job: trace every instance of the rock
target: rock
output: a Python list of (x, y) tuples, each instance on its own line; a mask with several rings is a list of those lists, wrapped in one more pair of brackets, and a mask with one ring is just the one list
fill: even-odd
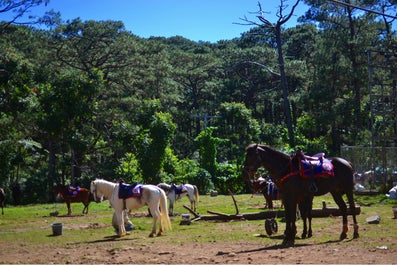
[(366, 222), (369, 224), (379, 224), (380, 222), (380, 216), (372, 216), (367, 218), (366, 217)]

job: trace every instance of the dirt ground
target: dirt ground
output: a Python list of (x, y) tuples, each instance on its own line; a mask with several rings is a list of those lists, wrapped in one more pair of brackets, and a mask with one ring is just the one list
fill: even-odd
[(42, 249), (33, 253), (28, 253), (22, 249), (1, 257), (1, 263), (26, 263), (55, 264), (64, 263), (77, 264), (81, 263), (90, 264), (201, 264), (305, 264), (318, 264), (322, 263), (329, 264), (397, 264), (397, 254), (395, 250), (377, 248), (373, 249), (358, 247), (347, 246), (343, 242), (320, 245), (307, 245), (298, 243), (295, 247), (283, 248), (276, 246), (265, 247), (261, 245), (249, 244), (242, 242), (225, 244), (221, 242), (213, 243), (199, 244), (185, 243), (177, 246), (171, 245), (162, 245), (154, 244), (136, 247), (132, 246), (122, 249), (109, 249), (109, 245), (92, 244), (83, 248), (75, 247), (58, 249), (54, 248)]
[[(284, 248), (276, 244), (281, 242), (280, 236), (274, 238), (275, 244), (268, 246), (241, 241), (226, 244), (221, 242), (165, 244), (155, 239), (146, 244), (137, 244), (132, 235), (121, 238), (109, 237), (95, 243), (80, 245), (71, 245), (67, 248), (43, 247), (36, 251), (26, 251), (24, 244), (15, 245), (11, 242), (1, 247), (0, 263), (58, 264), (62, 263), (77, 264), (185, 264), (317, 264), (397, 264), (397, 254), (396, 245), (397, 239), (380, 239), (378, 247), (366, 247), (365, 242), (359, 247), (354, 244), (350, 244), (352, 239), (347, 239), (341, 242), (337, 241), (326, 242), (322, 244), (311, 244), (304, 240), (297, 239), (295, 247)], [(120, 247), (120, 240), (125, 241), (124, 247)]]
[[(396, 234), (376, 237), (365, 235), (371, 232), (371, 228), (360, 226), (360, 238), (352, 240), (352, 227), (349, 227), (348, 238), (342, 241), (337, 240), (338, 235), (334, 233), (340, 229), (340, 221), (315, 231), (314, 237), (321, 233), (335, 235), (335, 239), (314, 244), (312, 239), (300, 239), (298, 234), (294, 247), (284, 247), (280, 245), (282, 241), (281, 231), (267, 240), (265, 245), (251, 241), (238, 240), (231, 242), (214, 241), (202, 243), (192, 241), (168, 242), (173, 239), (167, 233), (159, 238), (148, 239), (145, 231), (145, 239), (141, 239), (132, 230), (130, 235), (120, 238), (115, 235), (106, 235), (101, 239), (95, 241), (73, 242), (64, 247), (45, 244), (33, 248), (23, 241), (13, 242), (5, 242), (0, 240), (0, 264), (18, 263), (33, 264), (179, 264), (397, 264), (397, 229)], [(75, 230), (84, 229), (101, 229), (111, 225), (91, 223), (86, 225), (69, 225), (63, 229)], [(221, 229), (227, 229), (231, 226), (227, 223), (220, 223)], [(264, 234), (253, 234), (249, 236), (268, 237)], [(144, 217), (147, 212), (143, 212), (134, 216)], [(280, 224), (279, 229), (284, 229), (284, 224)]]

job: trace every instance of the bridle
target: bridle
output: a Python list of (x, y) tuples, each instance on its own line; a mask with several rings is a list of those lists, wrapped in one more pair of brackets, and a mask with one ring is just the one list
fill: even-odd
[(249, 167), (246, 167), (248, 166), (244, 164), (243, 167), (243, 172), (248, 176), (247, 180), (250, 180), (252, 176), (254, 176), (256, 173), (258, 169), (262, 164), (262, 157), (260, 153), (259, 152), (264, 150), (262, 149), (258, 149), (258, 146), (255, 151), (256, 162), (255, 165), (253, 165)]
[(97, 190), (96, 184), (93, 180), (92, 185), (94, 188), (92, 194), (93, 192), (95, 202), (99, 203), (100, 202), (102, 201), (102, 197), (103, 197), (102, 195), (100, 199), (99, 197), (98, 199)]

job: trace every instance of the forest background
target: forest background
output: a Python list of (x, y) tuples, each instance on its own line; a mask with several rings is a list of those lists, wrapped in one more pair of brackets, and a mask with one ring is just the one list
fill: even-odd
[[(4, 186), (9, 197), (15, 187), (30, 196), (21, 196), (19, 203), (49, 202), (55, 199), (51, 189), (55, 183), (78, 184), (87, 188), (91, 179), (100, 178), (116, 181), (121, 178), (128, 182), (139, 182), (156, 184), (160, 182), (191, 183), (197, 185), (202, 194), (214, 189), (226, 194), (229, 189), (236, 193), (248, 192), (248, 188), (241, 177), (241, 167), (245, 154), (244, 148), (251, 143), (264, 143), (289, 153), (301, 147), (308, 154), (324, 152), (329, 156), (340, 154), (340, 147), (344, 145), (371, 146), (371, 131), (368, 81), (368, 51), (372, 49), (382, 50), (377, 56), (397, 57), (396, 31), (392, 27), (395, 19), (381, 14), (396, 14), (397, 4), (395, 0), (344, 1), (349, 6), (327, 1), (304, 0), (309, 9), (296, 27), (286, 29), (282, 26), (291, 14), (279, 12), (278, 21), (268, 21), (258, 4), (258, 16), (253, 20), (240, 21), (254, 27), (237, 38), (213, 43), (191, 41), (181, 36), (141, 38), (126, 30), (121, 21), (62, 21), (60, 13), (50, 13), (22, 24), (15, 21), (2, 21), (0, 27), (0, 186)], [(22, 1), (2, 1), (0, 3), (0, 12), (24, 12), (47, 2), (42, 0)], [(374, 122), (376, 130), (397, 135), (394, 125), (378, 116)], [(366, 7), (378, 12), (367, 12), (354, 8), (350, 4)], [(286, 2), (280, 1), (280, 12)], [(36, 25), (47, 25), (46, 30)]]

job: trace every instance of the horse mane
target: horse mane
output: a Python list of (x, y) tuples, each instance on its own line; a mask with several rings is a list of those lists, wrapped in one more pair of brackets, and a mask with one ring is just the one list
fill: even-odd
[(289, 158), (290, 156), (287, 154), (281, 151), (270, 146), (264, 144), (255, 143), (248, 145), (245, 150), (247, 151), (246, 152), (253, 149), (263, 149), (263, 151), (268, 151), (275, 152), (281, 155), (285, 156), (285, 158)]
[(160, 183), (156, 186), (166, 191), (170, 191), (171, 189), (171, 185), (170, 185), (166, 183)]
[(103, 179), (96, 179), (92, 182), (95, 182), (98, 187), (98, 183), (101, 186), (111, 187), (113, 189), (118, 185), (120, 184), (116, 183)]
[(113, 182), (103, 179), (95, 179), (95, 183), (98, 183), (111, 184), (115, 186), (116, 185), (118, 185), (118, 183)]

